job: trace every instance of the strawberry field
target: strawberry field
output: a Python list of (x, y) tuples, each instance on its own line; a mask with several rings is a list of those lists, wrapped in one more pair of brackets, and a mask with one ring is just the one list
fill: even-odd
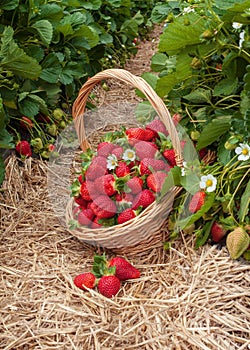
[[(5, 349), (135, 349), (204, 350), (246, 349), (250, 347), (249, 283), (250, 237), (250, 110), (249, 1), (196, 0), (186, 1), (97, 0), (91, 1), (40, 1), (4, 0), (0, 5), (0, 146), (1, 272), (0, 293), (1, 297), (0, 348)], [(79, 91), (84, 84), (91, 85), (84, 119), (81, 114)], [(123, 69), (136, 77), (142, 77), (149, 87), (144, 89), (135, 78), (130, 85), (118, 76)], [(169, 114), (165, 119), (158, 104), (154, 109), (152, 102), (155, 93), (161, 98)], [(94, 80), (97, 73), (110, 69), (111, 79)], [(84, 120), (87, 141), (79, 130)]]

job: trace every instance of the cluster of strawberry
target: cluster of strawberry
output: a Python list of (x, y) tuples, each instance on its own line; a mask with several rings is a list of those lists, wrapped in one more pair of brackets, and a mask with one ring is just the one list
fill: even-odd
[(94, 258), (94, 262), (93, 267), (91, 272), (88, 272), (77, 275), (74, 279), (74, 284), (79, 288), (83, 290), (93, 289), (97, 286), (99, 292), (104, 296), (108, 298), (111, 298), (116, 295), (119, 291), (121, 286), (121, 282), (130, 279), (135, 279), (140, 277), (140, 271), (132, 265), (132, 264), (122, 257), (115, 257), (108, 261), (107, 260), (105, 254), (101, 256), (96, 255)]
[(33, 117), (22, 116), (16, 119), (15, 125), (16, 133), (18, 136), (18, 140), (15, 147), (16, 152), (23, 158), (30, 157), (34, 154), (39, 155), (45, 159), (49, 159), (51, 152), (55, 150), (54, 142), (59, 132), (63, 130), (66, 126), (66, 115), (64, 111), (57, 107), (50, 115), (45, 115), (41, 113)]
[[(93, 229), (103, 226), (110, 226), (118, 224), (122, 224), (136, 217), (140, 212), (146, 208), (156, 200), (157, 195), (161, 193), (162, 187), (171, 168), (176, 165), (175, 154), (174, 150), (164, 123), (158, 119), (154, 119), (144, 127), (138, 127), (125, 129), (122, 126), (120, 130), (111, 133), (107, 133), (95, 152), (89, 150), (81, 155), (83, 160), (81, 173), (75, 180), (71, 186), (71, 194), (74, 198), (75, 204), (73, 211), (74, 215), (74, 221), (73, 225), (89, 227)], [(175, 115), (175, 123), (179, 121)]]

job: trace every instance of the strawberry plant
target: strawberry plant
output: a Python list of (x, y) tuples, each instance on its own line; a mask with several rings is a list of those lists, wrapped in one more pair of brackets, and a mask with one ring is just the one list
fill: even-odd
[[(159, 42), (158, 51), (152, 58), (151, 63), (152, 70), (158, 74), (146, 73), (143, 76), (163, 99), (173, 114), (182, 114), (180, 122), (195, 145), (197, 152), (197, 160), (184, 162), (182, 169), (175, 168), (175, 183), (183, 187), (183, 192), (176, 198), (173, 211), (169, 219), (170, 240), (164, 244), (167, 249), (171, 244), (171, 240), (176, 238), (181, 230), (195, 234), (197, 248), (209, 241), (215, 244), (226, 244), (230, 255), (234, 259), (243, 255), (246, 259), (250, 259), (249, 242), (249, 213), (250, 183), (249, 168), (250, 150), (249, 146), (250, 122), (249, 105), (250, 99), (249, 70), (250, 66), (249, 45), (249, 1), (231, 1), (226, 3), (220, 0), (208, 1), (188, 1), (170, 2), (166, 4), (157, 4), (151, 17), (155, 23), (165, 20), (164, 30)], [(140, 122), (149, 122), (155, 115), (146, 100), (137, 107), (137, 117)], [(215, 155), (208, 161), (203, 161), (209, 153)], [(167, 178), (161, 192), (168, 189)], [(165, 156), (171, 153), (167, 149)]]
[[(5, 0), (0, 2), (0, 126), (2, 131), (0, 135), (1, 149), (14, 148), (19, 141), (29, 141), (34, 155), (38, 154), (47, 159), (50, 153), (50, 149), (58, 133), (66, 127), (71, 104), (87, 77), (94, 74), (102, 68), (116, 64), (123, 64), (128, 56), (136, 51), (134, 38), (145, 34), (145, 30), (150, 27), (150, 21), (146, 21), (144, 14), (150, 12), (155, 2), (151, 1), (146, 4), (142, 1), (118, 0), (70, 1), (47, 1), (40, 0), (29, 2), (22, 0)], [(3, 177), (3, 161), (0, 162), (1, 170), (0, 183)]]

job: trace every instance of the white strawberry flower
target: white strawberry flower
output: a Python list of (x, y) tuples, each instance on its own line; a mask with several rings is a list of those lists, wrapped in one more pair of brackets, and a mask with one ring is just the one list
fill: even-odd
[(112, 154), (108, 156), (107, 159), (107, 168), (110, 170), (115, 169), (118, 163), (117, 157), (113, 154)]
[(126, 149), (124, 153), (123, 154), (122, 159), (126, 161), (134, 161), (136, 156), (136, 154), (134, 150), (130, 149)]
[(238, 22), (233, 22), (232, 25), (233, 28), (236, 29), (240, 29), (241, 28), (243, 24)]
[(240, 143), (238, 147), (236, 147), (235, 152), (238, 156), (238, 160), (241, 161), (245, 161), (249, 159), (250, 159), (250, 146), (246, 144)]
[(207, 175), (201, 176), (201, 179), (199, 184), (201, 189), (205, 189), (208, 192), (214, 192), (216, 188), (217, 182), (217, 180), (213, 175), (209, 174)]
[(186, 174), (186, 169), (184, 168), (187, 168), (187, 162), (185, 161), (183, 161), (183, 167), (181, 169), (181, 176), (185, 176)]

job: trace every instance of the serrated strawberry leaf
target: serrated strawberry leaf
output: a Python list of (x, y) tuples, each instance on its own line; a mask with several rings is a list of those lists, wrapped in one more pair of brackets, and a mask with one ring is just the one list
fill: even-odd
[(245, 218), (249, 211), (250, 197), (250, 179), (246, 187), (246, 188), (241, 197), (240, 205), (240, 209), (238, 215), (240, 224), (241, 223), (243, 223)]
[(181, 171), (180, 167), (174, 166), (176, 167), (171, 168), (163, 184), (162, 189), (160, 193), (157, 197), (156, 201), (158, 202), (166, 195), (169, 190), (175, 186), (181, 186)]

